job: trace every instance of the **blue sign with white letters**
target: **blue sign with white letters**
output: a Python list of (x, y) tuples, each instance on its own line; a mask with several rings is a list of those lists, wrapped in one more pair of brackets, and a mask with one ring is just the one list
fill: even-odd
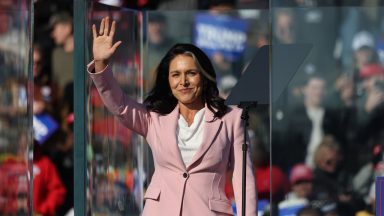
[(43, 113), (44, 114), (34, 115), (33, 118), (33, 124), (34, 138), (39, 144), (43, 144), (58, 128), (58, 124), (49, 114)]
[(226, 59), (230, 61), (234, 61), (240, 58), (245, 48), (247, 37), (247, 31), (248, 25), (246, 21), (240, 19), (225, 15), (198, 14), (195, 18), (194, 35), (193, 40), (194, 44), (204, 50), (209, 57), (211, 57), (216, 53), (221, 53)]

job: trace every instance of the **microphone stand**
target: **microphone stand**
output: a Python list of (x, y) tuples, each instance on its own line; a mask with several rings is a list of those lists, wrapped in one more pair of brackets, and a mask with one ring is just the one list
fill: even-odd
[(241, 118), (243, 120), (244, 132), (244, 141), (242, 147), (243, 154), (242, 155), (242, 208), (242, 216), (245, 216), (246, 204), (246, 169), (248, 145), (246, 141), (247, 141), (247, 129), (249, 117), (249, 111), (252, 107), (256, 108), (258, 103), (255, 101), (245, 101), (247, 102), (242, 102), (237, 106), (242, 109), (242, 113)]

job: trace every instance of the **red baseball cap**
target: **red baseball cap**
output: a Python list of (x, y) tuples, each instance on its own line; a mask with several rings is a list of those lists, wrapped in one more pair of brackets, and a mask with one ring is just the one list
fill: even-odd
[(382, 66), (378, 64), (369, 64), (364, 66), (360, 69), (359, 74), (360, 78), (365, 78), (370, 77), (376, 75), (384, 75), (384, 70)]
[(312, 170), (307, 166), (304, 164), (298, 164), (294, 166), (291, 171), (290, 180), (291, 184), (295, 184), (298, 181), (311, 181), (313, 178)]

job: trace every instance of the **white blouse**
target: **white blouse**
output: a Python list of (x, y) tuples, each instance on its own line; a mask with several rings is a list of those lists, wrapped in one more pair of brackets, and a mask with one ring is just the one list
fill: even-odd
[(205, 107), (196, 113), (194, 117), (193, 123), (188, 127), (188, 123), (187, 122), (182, 115), (179, 115), (178, 124), (176, 132), (177, 136), (178, 146), (180, 150), (182, 158), (186, 167), (189, 165), (195, 153), (202, 143), (203, 135), (203, 131), (205, 120), (204, 114), (205, 112)]

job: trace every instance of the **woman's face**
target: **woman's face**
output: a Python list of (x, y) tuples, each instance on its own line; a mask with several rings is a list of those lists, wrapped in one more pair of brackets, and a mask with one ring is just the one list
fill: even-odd
[(197, 105), (202, 104), (201, 93), (202, 95), (202, 79), (200, 71), (197, 66), (194, 59), (190, 56), (186, 55), (178, 55), (170, 62), (168, 79), (171, 91), (174, 96), (178, 101), (180, 103), (187, 105)]
[(319, 164), (318, 163), (319, 168), (329, 173), (334, 173), (336, 170), (339, 162), (340, 156), (337, 150), (336, 150), (329, 148), (324, 148), (323, 151), (323, 157)]

